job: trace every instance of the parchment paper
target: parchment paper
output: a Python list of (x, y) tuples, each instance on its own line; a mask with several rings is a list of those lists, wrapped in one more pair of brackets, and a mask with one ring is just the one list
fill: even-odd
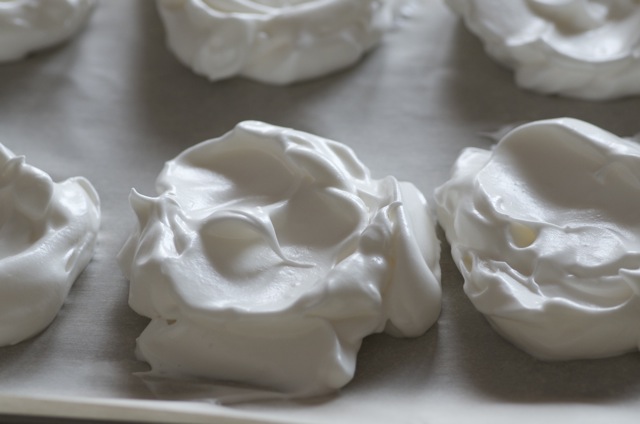
[(326, 78), (287, 87), (268, 86), (242, 79), (212, 83), (181, 66), (165, 47), (163, 30), (152, 0), (102, 0), (85, 30), (68, 43), (16, 63), (0, 65), (0, 142), (59, 180), (80, 174), (90, 179), (101, 196), (103, 217), (96, 254), (73, 288), (56, 321), (39, 336), (15, 346), (0, 348), (0, 414), (0, 421), (14, 415), (85, 418), (159, 422), (438, 423), (461, 422), (523, 423), (572, 419), (590, 422), (636, 423), (640, 414), (640, 358), (637, 353), (610, 359), (553, 363), (539, 362), (498, 336), (464, 296), (461, 277), (453, 264), (442, 235), (443, 311), (437, 325), (417, 339), (395, 339), (381, 334), (368, 337), (361, 348), (355, 379), (335, 397), (299, 403), (255, 404), (227, 407), (205, 402), (160, 400), (135, 373), (149, 368), (133, 356), (135, 339), (148, 322), (127, 307), (128, 284), (114, 260), (135, 221), (126, 197), (133, 186), (144, 194), (153, 194), (153, 183), (164, 162), (193, 144), (223, 134), (241, 120), (255, 119), (314, 133), (350, 145), (377, 179), (389, 174), (416, 184), (430, 199), (434, 188), (444, 182), (459, 151), (468, 146), (490, 147), (491, 142), (476, 135), (510, 123), (562, 116), (581, 118), (625, 137), (640, 132), (640, 98), (594, 103), (538, 95), (516, 88), (511, 73), (495, 64), (451, 12), (439, 0), (417, 0), (400, 26), (357, 66)]

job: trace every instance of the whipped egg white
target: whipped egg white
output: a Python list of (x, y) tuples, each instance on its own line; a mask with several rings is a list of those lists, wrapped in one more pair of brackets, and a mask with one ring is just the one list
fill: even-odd
[(514, 70), (517, 84), (525, 88), (548, 94), (555, 94), (589, 100), (603, 100), (640, 94), (640, 0), (446, 0), (447, 4), (463, 18), (468, 28), (481, 39), (488, 54), (498, 61)]
[(0, 62), (7, 62), (21, 59), (31, 52), (49, 47), (62, 42), (72, 36), (83, 26), (95, 4), (95, 0), (0, 0)]
[(324, 394), (344, 386), (353, 376), (360, 342), (368, 334), (384, 331), (398, 337), (420, 336), (438, 319), (441, 301), (439, 247), (435, 232), (435, 222), (420, 191), (412, 184), (389, 177), (376, 181), (347, 146), (303, 132), (248, 120), (221, 137), (191, 147), (167, 163), (156, 181), (158, 196), (149, 198), (133, 191), (130, 200), (139, 223), (119, 254), (119, 264), (130, 281), (130, 307), (152, 320), (137, 341), (137, 355), (152, 366), (152, 374), (179, 378), (197, 377), (241, 383), (296, 397)]
[(197, 73), (215, 81), (237, 75), (272, 84), (286, 84), (321, 76), (349, 66), (358, 61), (365, 53), (376, 45), (389, 23), (390, 9), (398, 7), (399, 0), (158, 0), (158, 8), (166, 29), (168, 46), (178, 59)]
[(100, 207), (98, 195), (88, 181), (80, 176), (56, 183), (44, 172), (26, 163), (24, 156), (17, 156), (0, 144), (0, 346), (12, 345), (35, 335), (51, 323), (62, 306), (73, 283), (92, 257), (100, 222)]
[(465, 280), (464, 290), (476, 308), (483, 313), (496, 330), (521, 348), (542, 359), (600, 358), (638, 350), (640, 338), (640, 201), (640, 146), (635, 142), (621, 138), (585, 122), (567, 118), (526, 123), (509, 133), (491, 151), (469, 147), (462, 153), (453, 167), (451, 179), (436, 190), (437, 215), (451, 245), (453, 257)]

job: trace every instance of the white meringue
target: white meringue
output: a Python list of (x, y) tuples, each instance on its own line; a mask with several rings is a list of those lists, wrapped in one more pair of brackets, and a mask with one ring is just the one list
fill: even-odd
[(55, 184), (45, 172), (25, 163), (24, 157), (15, 155), (0, 144), (0, 346), (15, 344), (37, 334), (50, 324), (62, 306), (74, 281), (91, 259), (100, 223), (100, 210), (98, 195), (86, 178), (76, 177)]
[(349, 66), (357, 61), (378, 42), (388, 22), (390, 7), (395, 7), (398, 0), (158, 0), (158, 8), (166, 29), (168, 46), (178, 59), (197, 73), (214, 81), (238, 75), (273, 84), (286, 84), (321, 76)]
[(453, 257), (465, 280), (464, 289), (473, 304), (501, 334), (531, 354), (544, 359), (599, 358), (636, 350), (640, 339), (640, 197), (640, 146), (587, 123), (573, 119), (557, 119), (531, 123), (518, 127), (502, 139), (492, 151), (470, 148), (463, 152), (454, 166), (451, 179), (436, 190), (437, 213), (452, 248)]
[(392, 177), (374, 181), (348, 147), (310, 134), (257, 122), (244, 122), (222, 137), (195, 145), (167, 163), (157, 181), (158, 197), (151, 198), (132, 192), (130, 200), (140, 223), (119, 253), (119, 263), (130, 281), (130, 305), (136, 312), (153, 319), (136, 342), (139, 358), (150, 363), (154, 374), (175, 377), (202, 377), (263, 387), (292, 396), (320, 395), (340, 388), (352, 378), (361, 341), (368, 334), (384, 331), (397, 336), (418, 336), (427, 330), (439, 316), (441, 296), (438, 241), (435, 235), (435, 222), (421, 193), (411, 183), (399, 182)]
[(0, 62), (14, 61), (23, 58), (31, 52), (52, 46), (69, 38), (81, 28), (88, 18), (95, 4), (95, 0), (0, 0)]
[(498, 61), (514, 70), (517, 84), (525, 88), (548, 94), (555, 94), (589, 100), (604, 100), (640, 94), (640, 0), (446, 0), (447, 4), (463, 18), (468, 28), (481, 39), (488, 54)]

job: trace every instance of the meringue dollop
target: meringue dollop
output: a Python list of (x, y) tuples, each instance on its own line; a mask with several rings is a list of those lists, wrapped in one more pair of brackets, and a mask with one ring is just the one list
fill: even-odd
[(437, 215), (452, 248), (452, 255), (465, 280), (464, 290), (474, 305), (502, 335), (536, 357), (554, 360), (613, 356), (638, 349), (640, 336), (640, 199), (640, 146), (585, 122), (567, 118), (535, 122), (518, 127), (503, 138), (492, 151), (470, 148), (464, 150), (453, 167), (451, 179), (436, 190)]
[(353, 377), (357, 352), (365, 335), (384, 331), (397, 337), (421, 336), (439, 316), (441, 296), (439, 258), (440, 249), (435, 233), (435, 222), (420, 191), (412, 184), (387, 177), (381, 180), (370, 179), (369, 171), (346, 146), (311, 134), (247, 120), (222, 137), (194, 145), (166, 164), (156, 183), (158, 197), (144, 197), (133, 190), (130, 199), (139, 223), (119, 254), (120, 267), (130, 280), (130, 307), (152, 321), (137, 340), (137, 355), (152, 366), (152, 374), (180, 378), (196, 377), (241, 383), (296, 397), (326, 394), (343, 386)]
[(49, 47), (60, 43), (72, 36), (82, 27), (88, 18), (95, 4), (95, 0), (0, 0), (0, 62), (7, 62), (21, 59), (31, 52)]
[(640, 94), (640, 0), (446, 0), (447, 4), (463, 18), (467, 27), (481, 39), (488, 54), (501, 63), (514, 70), (517, 84), (524, 88), (547, 94), (555, 94), (589, 100), (604, 100)]
[(270, 84), (286, 84), (321, 76), (352, 65), (377, 44), (389, 22), (390, 8), (396, 6), (397, 0), (158, 0), (158, 8), (166, 29), (168, 47), (180, 61), (197, 73), (214, 81), (239, 75)]
[(17, 156), (0, 144), (0, 346), (16, 344), (40, 332), (51, 323), (62, 306), (73, 283), (92, 257), (100, 222), (100, 207), (98, 195), (88, 181), (81, 177), (74, 177), (56, 184), (45, 172), (25, 163), (24, 156)]

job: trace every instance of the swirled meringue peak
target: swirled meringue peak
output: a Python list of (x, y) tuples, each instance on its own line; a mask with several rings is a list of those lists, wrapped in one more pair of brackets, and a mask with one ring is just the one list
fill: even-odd
[(214, 81), (239, 75), (270, 84), (286, 84), (321, 76), (352, 65), (360, 59), (362, 55), (376, 45), (389, 22), (390, 8), (397, 6), (399, 0), (158, 0), (158, 7), (166, 30), (168, 45), (178, 59), (197, 73)]
[(95, 0), (0, 0), (0, 62), (7, 62), (21, 59), (31, 52), (49, 47), (60, 43), (72, 36), (81, 28), (88, 18), (95, 4)]
[(470, 148), (463, 152), (454, 166), (451, 179), (436, 190), (438, 218), (452, 247), (452, 254), (465, 280), (464, 289), (473, 304), (501, 334), (536, 357), (555, 360), (607, 357), (637, 350), (640, 337), (640, 190), (640, 146), (587, 123), (573, 119), (557, 119), (526, 124), (517, 128), (503, 138), (492, 151)]
[(24, 156), (16, 156), (0, 144), (0, 346), (15, 344), (39, 333), (51, 323), (62, 306), (73, 283), (92, 257), (100, 222), (100, 207), (97, 193), (86, 179), (77, 176), (56, 184), (45, 172), (25, 163)]
[(167, 163), (157, 180), (158, 197), (145, 197), (133, 191), (130, 200), (140, 223), (119, 254), (120, 265), (130, 280), (130, 307), (153, 320), (137, 340), (137, 355), (152, 365), (152, 374), (176, 378), (201, 377), (265, 388), (281, 395), (297, 397), (327, 394), (345, 385), (353, 376), (357, 352), (365, 335), (385, 331), (396, 336), (418, 336), (427, 330), (439, 316), (441, 296), (438, 242), (435, 235), (435, 220), (429, 212), (424, 198), (414, 185), (390, 177), (375, 181), (347, 146), (309, 134), (256, 122), (243, 122), (224, 136), (194, 146)]
[(514, 69), (517, 84), (524, 88), (547, 94), (555, 94), (587, 100), (603, 100), (640, 94), (640, 0), (446, 0), (449, 6), (462, 16), (468, 28), (481, 39), (488, 54), (501, 63)]

